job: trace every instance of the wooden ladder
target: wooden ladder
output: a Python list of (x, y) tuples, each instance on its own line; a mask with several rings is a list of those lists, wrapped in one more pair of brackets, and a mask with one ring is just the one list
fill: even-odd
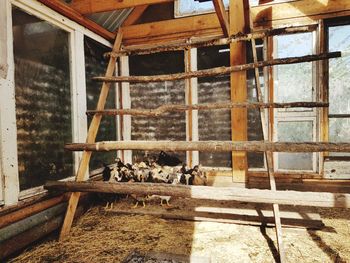
[[(278, 248), (280, 262), (282, 263), (286, 262), (285, 252), (284, 249), (282, 237), (282, 231), (279, 206), (278, 204), (273, 204), (273, 213), (274, 215), (276, 232)], [(276, 186), (274, 170), (273, 152), (265, 152), (266, 163), (267, 167), (268, 176), (269, 176), (270, 187), (272, 191), (276, 191)], [(269, 125), (267, 115), (268, 117), (268, 109), (259, 108), (262, 127), (264, 141), (269, 141), (269, 137), (268, 126)], [(259, 68), (256, 67), (254, 70), (255, 76), (255, 86), (257, 97), (257, 102), (265, 102), (262, 94), (261, 85), (259, 77)], [(257, 52), (256, 47), (256, 42), (254, 38), (252, 38), (251, 43), (253, 58), (253, 62), (258, 62)], [(268, 82), (264, 78), (264, 83)]]
[[(59, 239), (60, 241), (65, 239), (69, 233), (74, 217), (77, 206), (80, 196), (80, 192), (73, 192), (70, 196), (69, 201), (62, 228), (60, 234)], [(83, 181), (87, 180), (86, 176), (92, 152), (90, 151), (83, 151), (76, 177), (76, 181)], [(91, 122), (89, 127), (87, 136), (86, 143), (94, 143), (95, 141), (102, 117), (102, 114), (94, 114)], [(105, 106), (110, 87), (110, 83), (106, 82), (103, 82), (100, 94), (97, 105), (96, 110), (103, 110)], [(112, 77), (115, 71), (117, 59), (113, 56), (110, 56), (110, 58), (105, 75), (107, 77)], [(114, 43), (112, 51), (116, 52), (120, 51), (121, 47), (122, 39), (122, 31), (123, 30), (119, 29)]]

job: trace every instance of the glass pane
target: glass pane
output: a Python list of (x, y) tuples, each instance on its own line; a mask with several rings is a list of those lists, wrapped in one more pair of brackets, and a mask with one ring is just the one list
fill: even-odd
[[(345, 55), (344, 57), (329, 60), (329, 103), (330, 101), (329, 110), (329, 114), (350, 114), (350, 74), (349, 70), (350, 66), (350, 57)], [(350, 25), (345, 25), (343, 26), (337, 26), (329, 28), (329, 51), (345, 51), (349, 52), (350, 46)]]
[[(329, 133), (330, 131), (329, 137), (329, 141), (332, 142), (346, 142), (350, 143), (350, 118), (330, 118), (329, 121)], [(329, 154), (332, 156), (350, 156), (350, 153), (346, 153), (334, 152)]]
[[(200, 141), (213, 140), (231, 140), (231, 110), (214, 110), (210, 111), (198, 111), (198, 127), (199, 139)], [(230, 79), (229, 75), (225, 75), (198, 79), (198, 103), (212, 103), (217, 102), (230, 101)], [(230, 66), (228, 46), (218, 46), (214, 47), (198, 48), (197, 53), (197, 65), (199, 70), (222, 66)], [(232, 167), (232, 157), (231, 153), (222, 153), (200, 152), (199, 155), (200, 163), (205, 166), (220, 167)]]
[(47, 180), (55, 180), (65, 178), (73, 175), (73, 162), (72, 153), (64, 150), (64, 144), (72, 141), (71, 98), (70, 81), (69, 46), (69, 34), (53, 25), (26, 13), (14, 7), (12, 12), (13, 20), (14, 53), (15, 65), (15, 83), (18, 153), (20, 189), (22, 190), (41, 185)]
[[(312, 68), (312, 62), (304, 63), (275, 66), (275, 102), (281, 102), (306, 101), (312, 101), (313, 97)], [(282, 36), (276, 36), (276, 42), (277, 58), (300, 56), (309, 55), (313, 53), (312, 51), (313, 44), (312, 33), (305, 33), (301, 34), (298, 34)]]
[[(309, 142), (313, 141), (313, 125), (312, 121), (293, 121), (289, 122), (278, 122), (278, 141), (285, 142)], [(313, 163), (312, 161), (313, 157), (313, 153), (278, 153), (278, 169), (299, 170), (313, 170)]]
[[(92, 81), (92, 77), (105, 75), (108, 61), (102, 55), (110, 49), (85, 36), (84, 41), (85, 63), (86, 81), (87, 109), (92, 110), (96, 109), (97, 104), (101, 89), (101, 82)], [(96, 139), (96, 141), (110, 141), (116, 140), (117, 131), (116, 126), (116, 116), (103, 116)], [(101, 167), (102, 163), (113, 163), (116, 156), (116, 151), (112, 151), (108, 152), (99, 152), (93, 153), (89, 165), (91, 170)], [(115, 85), (111, 85), (106, 103), (105, 108), (110, 109), (116, 108), (116, 98)], [(92, 117), (88, 116), (88, 126), (93, 118)]]
[[(132, 117), (131, 136), (132, 140), (173, 140), (186, 141), (186, 121), (185, 112), (176, 112), (158, 117)], [(153, 109), (166, 104), (185, 104), (185, 82), (181, 80), (179, 81), (170, 81), (150, 83), (136, 83), (130, 84), (131, 108)], [(131, 56), (129, 59), (130, 75), (152, 75), (178, 73), (184, 71), (184, 57), (183, 52), (167, 52), (163, 53), (139, 56)], [(138, 161), (142, 160), (149, 155), (157, 156), (159, 152), (155, 152), (133, 151), (133, 157), (134, 161)], [(177, 152), (176, 154), (183, 162), (187, 161), (185, 152)]]

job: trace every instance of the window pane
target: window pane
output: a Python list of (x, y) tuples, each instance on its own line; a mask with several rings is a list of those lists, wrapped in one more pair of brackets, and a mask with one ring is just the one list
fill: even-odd
[[(92, 81), (92, 77), (105, 75), (107, 67), (107, 61), (102, 55), (110, 49), (85, 36), (84, 41), (86, 83), (87, 105), (87, 109), (92, 110), (96, 109), (97, 104), (101, 89), (101, 82)], [(110, 141), (116, 140), (116, 116), (103, 116), (97, 135), (96, 141)], [(112, 151), (108, 152), (93, 152), (89, 165), (91, 170), (101, 167), (101, 162), (109, 163), (113, 163), (116, 156), (116, 151)], [(116, 98), (115, 85), (112, 84), (106, 102), (105, 108), (111, 109), (116, 108)], [(90, 115), (88, 118), (88, 126), (93, 118)]]
[[(231, 140), (231, 110), (226, 110), (198, 111), (198, 127), (199, 139), (200, 141), (213, 140)], [(230, 101), (230, 76), (228, 75), (203, 78), (198, 78), (198, 103), (212, 103), (217, 102)], [(198, 48), (197, 53), (197, 65), (199, 70), (222, 66), (229, 66), (229, 51), (228, 46), (217, 46), (215, 47)], [(232, 157), (231, 153), (223, 153), (201, 152), (199, 154), (200, 163), (205, 166), (222, 167), (232, 167)]]
[[(350, 67), (350, 56), (342, 56), (344, 57), (329, 60), (329, 103), (330, 101), (329, 110), (329, 114), (350, 114), (350, 75), (349, 71)], [(350, 47), (350, 25), (346, 25), (342, 26), (329, 27), (329, 51), (349, 51)]]
[(47, 180), (56, 180), (73, 175), (73, 160), (71, 152), (64, 151), (64, 144), (72, 141), (70, 78), (69, 49), (69, 34), (49, 23), (23, 12), (17, 8), (13, 8), (13, 26), (15, 69), (15, 82), (18, 152), (20, 188), (22, 190), (41, 185)]
[[(131, 136), (132, 140), (173, 140), (186, 141), (186, 122), (185, 112), (175, 112), (157, 117), (132, 117)], [(178, 81), (170, 81), (150, 83), (130, 83), (131, 108), (153, 109), (165, 104), (185, 104), (185, 82), (182, 80)], [(178, 73), (184, 71), (184, 57), (183, 52), (166, 52), (162, 53), (139, 56), (130, 56), (129, 60), (130, 70), (130, 75), (152, 75)], [(133, 157), (134, 161), (138, 161), (143, 160), (146, 154), (152, 155), (156, 155), (160, 152), (155, 152), (133, 151)], [(185, 152), (177, 152), (176, 154), (185, 162)]]
[[(313, 126), (312, 121), (293, 121), (289, 122), (278, 122), (278, 141), (285, 142), (309, 142), (313, 141)], [(313, 157), (313, 153), (278, 153), (278, 169), (299, 170), (313, 170), (313, 163), (312, 161)]]
[[(312, 68), (312, 62), (304, 63), (275, 66), (275, 90), (276, 96), (275, 98), (276, 102), (310, 101), (313, 101)], [(276, 43), (277, 57), (280, 58), (309, 55), (313, 53), (312, 50), (313, 44), (312, 33), (305, 33), (301, 34), (298, 34), (282, 36), (276, 36)]]

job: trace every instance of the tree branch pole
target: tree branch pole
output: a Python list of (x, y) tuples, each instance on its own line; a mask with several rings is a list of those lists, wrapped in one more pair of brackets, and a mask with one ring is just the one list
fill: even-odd
[(88, 115), (100, 114), (113, 116), (116, 115), (123, 115), (142, 116), (157, 117), (165, 114), (171, 112), (183, 112), (189, 110), (222, 110), (234, 108), (295, 108), (300, 107), (305, 108), (324, 107), (328, 107), (330, 103), (316, 102), (302, 102), (280, 103), (267, 103), (255, 102), (235, 103), (228, 101), (229, 102), (213, 103), (202, 104), (184, 105), (175, 105), (177, 104), (164, 105), (154, 109), (109, 109), (97, 111), (98, 110), (89, 110), (85, 113)]
[(59, 190), (69, 192), (94, 192), (127, 194), (146, 195), (169, 195), (175, 197), (224, 201), (234, 201), (260, 203), (288, 205), (312, 206), (323, 207), (333, 207), (350, 208), (350, 194), (340, 193), (301, 192), (295, 191), (278, 191), (229, 187), (193, 186), (177, 185), (146, 183), (113, 183), (97, 181), (95, 182), (74, 182), (50, 181), (45, 184), (44, 188), (50, 190)]
[(252, 141), (239, 141), (235, 142), (229, 141), (152, 141), (101, 141), (103, 142), (89, 143), (73, 143), (64, 145), (66, 150), (75, 151), (103, 151), (126, 150), (140, 150), (187, 151), (216, 152), (249, 151), (247, 152), (264, 152), (268, 151), (275, 152), (350, 152), (350, 143), (309, 142), (274, 142)]
[(306, 26), (290, 27), (286, 27), (261, 31), (254, 32), (246, 34), (240, 33), (226, 38), (216, 39), (218, 38), (202, 41), (192, 41), (190, 44), (188, 41), (184, 42), (179, 42), (166, 45), (148, 46), (140, 45), (124, 47), (122, 49), (120, 52), (108, 52), (104, 54), (105, 57), (112, 56), (117, 57), (121, 56), (138, 55), (143, 55), (171, 51), (178, 51), (186, 49), (204, 47), (214, 46), (219, 45), (226, 45), (234, 42), (243, 41), (247, 41), (253, 39), (259, 39), (270, 36), (303, 33), (314, 31), (317, 27), (317, 25), (308, 25)]
[(128, 76), (106, 77), (94, 77), (91, 79), (106, 82), (119, 82), (142, 83), (156, 82), (169, 81), (180, 80), (184, 79), (214, 76), (229, 74), (229, 73), (253, 69), (257, 67), (263, 67), (276, 65), (291, 64), (299, 63), (304, 62), (310, 62), (319, 60), (323, 60), (333, 58), (341, 57), (341, 52), (332, 52), (328, 53), (324, 53), (316, 55), (310, 55), (299, 57), (295, 57), (275, 59), (234, 66), (228, 67), (218, 67), (204, 70), (185, 72), (186, 73), (167, 74), (151, 76)]

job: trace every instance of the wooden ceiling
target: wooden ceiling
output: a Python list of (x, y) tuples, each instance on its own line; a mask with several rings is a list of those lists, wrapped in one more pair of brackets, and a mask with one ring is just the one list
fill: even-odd
[[(113, 41), (116, 34), (107, 30), (88, 18), (90, 14), (128, 8), (134, 8), (122, 25), (124, 29), (124, 38), (123, 45), (129, 45), (171, 41), (199, 36), (228, 36), (229, 21), (228, 16), (223, 7), (222, 0), (212, 0), (215, 7), (216, 14), (207, 14), (161, 21), (134, 25), (150, 5), (165, 4), (171, 3), (175, 0), (71, 0), (69, 4), (67, 0), (37, 0), (40, 2), (87, 28), (108, 40)], [(270, 28), (294, 25), (306, 25), (316, 23), (321, 19), (350, 15), (350, 0), (301, 0), (276, 3), (270, 1), (261, 0), (259, 6), (248, 8), (254, 29)], [(241, 1), (248, 3), (248, 0)]]

